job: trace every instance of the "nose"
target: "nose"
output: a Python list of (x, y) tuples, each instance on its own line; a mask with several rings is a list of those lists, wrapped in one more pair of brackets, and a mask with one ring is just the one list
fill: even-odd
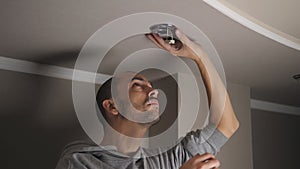
[(152, 97), (157, 98), (158, 96), (158, 90), (157, 89), (153, 89), (148, 93), (148, 97)]

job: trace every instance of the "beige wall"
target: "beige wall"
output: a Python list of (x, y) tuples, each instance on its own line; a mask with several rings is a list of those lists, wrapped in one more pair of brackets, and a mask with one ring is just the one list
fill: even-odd
[(221, 150), (217, 157), (221, 162), (221, 169), (253, 169), (252, 154), (252, 145), (251, 122), (250, 99), (250, 88), (245, 86), (234, 84), (229, 84), (228, 87), (229, 94), (235, 111), (240, 123), (240, 128), (235, 134), (225, 145)]

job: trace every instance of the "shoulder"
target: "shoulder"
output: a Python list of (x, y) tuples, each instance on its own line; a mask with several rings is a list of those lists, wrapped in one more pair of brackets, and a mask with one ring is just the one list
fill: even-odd
[(57, 164), (56, 169), (70, 169), (75, 167), (75, 168), (82, 164), (82, 163), (88, 159), (92, 156), (94, 152), (100, 152), (104, 150), (96, 144), (90, 141), (86, 140), (81, 140), (79, 141), (75, 141), (70, 143), (65, 146), (63, 151)]
[(98, 145), (89, 140), (76, 140), (78, 141), (74, 141), (70, 143), (65, 146), (61, 155), (61, 156), (65, 156), (65, 155), (74, 153), (75, 152), (85, 152), (90, 150), (97, 149), (98, 147)]

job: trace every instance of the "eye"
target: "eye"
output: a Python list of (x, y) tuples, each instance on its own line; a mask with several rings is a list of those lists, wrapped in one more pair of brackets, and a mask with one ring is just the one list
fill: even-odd
[(136, 91), (143, 91), (144, 89), (143, 85), (139, 83), (133, 83), (132, 85), (132, 89)]
[(141, 84), (137, 83), (133, 83), (133, 85), (131, 86), (136, 87), (141, 87)]

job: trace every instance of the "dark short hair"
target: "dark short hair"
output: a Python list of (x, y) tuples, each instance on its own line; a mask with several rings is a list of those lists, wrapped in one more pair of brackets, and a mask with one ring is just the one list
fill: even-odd
[(102, 84), (99, 89), (96, 96), (96, 100), (101, 113), (105, 120), (107, 121), (106, 112), (106, 111), (103, 106), (102, 104), (104, 100), (110, 99), (112, 98), (111, 89), (112, 78), (109, 79)]

